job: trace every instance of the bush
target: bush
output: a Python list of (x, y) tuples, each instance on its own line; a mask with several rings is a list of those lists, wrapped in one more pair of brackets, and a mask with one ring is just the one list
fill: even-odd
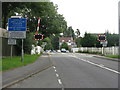
[(96, 52), (84, 51), (79, 51), (76, 53), (83, 53), (94, 54), (102, 54), (100, 52)]
[(63, 42), (60, 48), (61, 50), (63, 48), (67, 50), (71, 50), (70, 49), (67, 43), (65, 42)]

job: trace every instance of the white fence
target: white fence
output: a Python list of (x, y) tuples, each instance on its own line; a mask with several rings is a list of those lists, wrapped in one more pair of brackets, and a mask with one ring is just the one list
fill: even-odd
[(90, 47), (84, 47), (76, 48), (72, 48), (72, 52), (79, 52), (77, 51), (86, 52), (96, 52), (107, 55), (118, 55), (119, 53), (119, 47), (115, 46), (117, 47), (112, 46), (114, 47), (103, 47), (105, 48), (101, 47), (103, 48)]

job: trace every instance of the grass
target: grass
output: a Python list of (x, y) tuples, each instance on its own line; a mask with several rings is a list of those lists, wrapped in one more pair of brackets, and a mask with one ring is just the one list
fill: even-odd
[(116, 58), (119, 58), (120, 60), (120, 57), (117, 55), (108, 55), (104, 57)]
[(27, 65), (32, 63), (35, 62), (40, 55), (24, 55), (24, 60), (25, 61), (21, 62), (21, 56), (15, 56), (11, 59), (12, 58), (3, 58), (2, 61), (2, 71), (3, 71), (16, 68), (18, 67)]

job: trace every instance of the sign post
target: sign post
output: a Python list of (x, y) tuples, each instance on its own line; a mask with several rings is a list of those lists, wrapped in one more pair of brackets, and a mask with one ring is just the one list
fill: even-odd
[(8, 41), (8, 45), (11, 45), (11, 52), (10, 56), (11, 54), (11, 60), (12, 58), (12, 49), (13, 45), (16, 45), (16, 39), (13, 39), (9, 38)]
[(22, 51), (21, 55), (22, 53), (21, 62), (25, 61), (24, 60), (24, 55), (23, 44), (23, 38), (22, 40)]
[[(27, 19), (22, 18), (22, 16), (11, 16), (10, 20), (9, 18), (8, 21), (8, 29), (9, 33), (8, 31), (8, 37), (14, 39), (22, 39), (22, 44), (21, 57), (21, 62), (25, 61), (24, 60), (24, 56), (23, 43), (23, 39), (27, 38), (26, 37), (26, 31), (27, 23)], [(12, 49), (12, 46), (11, 47)], [(12, 51), (11, 52), (12, 54)]]
[(105, 47), (107, 46), (108, 42), (106, 39), (106, 35), (98, 35), (98, 42), (99, 40), (101, 45), (102, 43), (102, 53), (104, 56), (105, 52)]

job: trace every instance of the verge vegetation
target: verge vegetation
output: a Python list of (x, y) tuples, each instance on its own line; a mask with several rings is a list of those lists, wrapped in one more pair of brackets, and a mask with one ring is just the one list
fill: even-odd
[(35, 62), (40, 55), (27, 55), (27, 53), (24, 57), (24, 62), (21, 62), (21, 56), (15, 56), (11, 59), (10, 57), (4, 58), (2, 60), (2, 69), (0, 71), (2, 70), (3, 71), (16, 68), (18, 67), (27, 65), (32, 63)]

